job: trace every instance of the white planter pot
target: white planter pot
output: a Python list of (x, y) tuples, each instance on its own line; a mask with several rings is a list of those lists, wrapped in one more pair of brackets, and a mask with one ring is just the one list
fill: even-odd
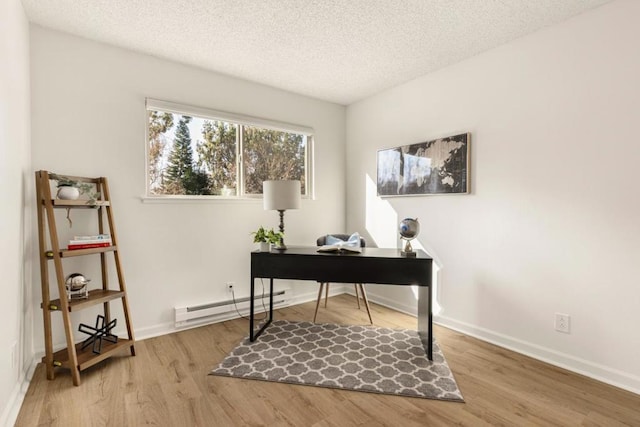
[(67, 186), (63, 186), (58, 188), (57, 193), (57, 197), (58, 199), (69, 200), (75, 200), (79, 198), (80, 194), (79, 190), (77, 187)]
[(267, 242), (260, 242), (259, 247), (260, 251), (263, 252), (269, 252), (270, 250), (270, 244)]

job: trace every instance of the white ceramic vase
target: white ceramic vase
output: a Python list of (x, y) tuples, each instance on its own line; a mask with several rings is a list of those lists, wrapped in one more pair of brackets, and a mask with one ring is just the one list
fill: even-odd
[(67, 200), (75, 200), (79, 198), (80, 194), (79, 190), (77, 187), (67, 186), (61, 186), (60, 188), (59, 186), (57, 193), (57, 197), (58, 199)]
[(269, 252), (270, 250), (270, 243), (266, 242), (260, 242), (260, 246), (259, 248), (261, 252)]

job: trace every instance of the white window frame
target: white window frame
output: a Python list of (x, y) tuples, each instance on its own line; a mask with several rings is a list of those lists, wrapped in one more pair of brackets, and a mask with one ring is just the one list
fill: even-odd
[[(307, 143), (305, 161), (305, 192), (301, 198), (314, 199), (313, 173), (314, 129), (310, 127), (298, 125), (240, 114), (221, 111), (154, 99), (146, 97), (145, 108), (146, 113), (145, 130), (145, 195), (141, 198), (145, 202), (164, 202), (186, 200), (190, 201), (197, 200), (203, 200), (214, 201), (218, 200), (233, 201), (262, 199), (262, 194), (246, 194), (244, 190), (244, 178), (243, 156), (241, 142), (243, 130), (242, 126), (250, 126), (291, 133), (302, 134), (307, 137)], [(209, 195), (162, 195), (150, 194), (149, 183), (149, 126), (148, 113), (153, 110), (183, 115), (192, 116), (218, 121), (223, 121), (239, 125), (237, 134), (236, 153), (238, 194), (233, 196)]]

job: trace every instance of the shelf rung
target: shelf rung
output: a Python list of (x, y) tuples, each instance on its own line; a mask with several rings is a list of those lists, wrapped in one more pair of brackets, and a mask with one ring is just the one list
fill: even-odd
[(78, 200), (72, 200), (52, 199), (52, 206), (55, 208), (65, 208), (69, 207), (78, 208), (95, 208), (103, 206), (111, 206), (109, 201), (98, 200), (93, 203), (95, 204), (88, 204), (89, 201), (84, 199)]
[[(68, 302), (69, 311), (71, 312), (83, 309), (91, 306), (96, 305), (116, 299), (124, 297), (124, 292), (115, 290), (92, 289), (88, 293), (88, 298), (78, 299), (73, 299)], [(49, 310), (58, 311), (62, 309), (61, 300), (59, 299), (49, 301)], [(44, 307), (42, 303), (40, 307)]]
[[(125, 348), (134, 346), (134, 341), (127, 339), (119, 338), (117, 343), (112, 343), (103, 339), (102, 350), (100, 354), (93, 354), (91, 347), (81, 350), (82, 342), (75, 344), (78, 361), (77, 369), (81, 371), (90, 367), (111, 356), (115, 353)], [(58, 351), (53, 354), (54, 366), (60, 366), (72, 369), (69, 365), (69, 356), (66, 348)], [(41, 361), (45, 362), (44, 356)]]
[[(88, 255), (93, 254), (117, 251), (117, 246), (113, 245), (106, 247), (102, 247), (83, 249), (73, 249), (75, 250), (62, 249), (60, 252), (60, 257), (64, 258)], [(53, 259), (53, 250), (49, 250), (45, 252), (46, 259)]]

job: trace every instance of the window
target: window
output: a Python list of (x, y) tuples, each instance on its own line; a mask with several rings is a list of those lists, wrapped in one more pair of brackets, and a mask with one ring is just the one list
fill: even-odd
[(310, 195), (310, 188), (312, 141), (312, 129), (254, 118), (147, 99), (147, 194), (154, 197), (173, 196), (203, 196), (250, 197), (262, 194), (262, 181), (276, 179), (290, 179), (301, 180), (302, 196)]

